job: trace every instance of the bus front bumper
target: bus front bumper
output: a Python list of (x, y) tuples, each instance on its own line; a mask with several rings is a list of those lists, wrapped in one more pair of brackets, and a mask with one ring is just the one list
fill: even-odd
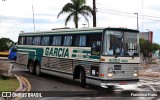
[(100, 86), (103, 87), (113, 86), (124, 85), (137, 85), (137, 82), (139, 82), (139, 79), (135, 79), (133, 80), (113, 80), (101, 81)]

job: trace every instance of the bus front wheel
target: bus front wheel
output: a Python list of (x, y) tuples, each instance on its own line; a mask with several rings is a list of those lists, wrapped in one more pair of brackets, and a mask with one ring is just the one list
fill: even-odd
[(35, 66), (35, 71), (37, 76), (40, 76), (41, 74), (41, 68), (39, 63), (36, 63)]
[(29, 72), (32, 74), (34, 74), (34, 65), (32, 61), (30, 61), (28, 65)]
[(85, 87), (86, 85), (86, 78), (85, 71), (81, 69), (80, 72), (80, 85), (81, 87)]

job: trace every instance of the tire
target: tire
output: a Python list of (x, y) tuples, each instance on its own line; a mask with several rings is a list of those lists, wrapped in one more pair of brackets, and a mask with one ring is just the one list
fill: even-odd
[(41, 67), (39, 63), (36, 63), (35, 66), (35, 72), (36, 76), (41, 76)]
[(80, 85), (81, 87), (85, 87), (86, 85), (86, 78), (85, 71), (81, 69), (80, 72)]
[(28, 65), (28, 69), (31, 74), (34, 74), (35, 72), (34, 65), (32, 61), (30, 61)]

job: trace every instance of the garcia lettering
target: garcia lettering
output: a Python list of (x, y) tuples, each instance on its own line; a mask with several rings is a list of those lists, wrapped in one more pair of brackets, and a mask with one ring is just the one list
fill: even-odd
[(47, 47), (45, 50), (45, 56), (50, 56), (63, 57), (69, 57), (69, 52), (68, 48), (51, 48)]

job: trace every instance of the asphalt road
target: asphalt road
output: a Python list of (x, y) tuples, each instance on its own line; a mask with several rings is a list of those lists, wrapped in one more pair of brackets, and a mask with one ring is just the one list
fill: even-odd
[[(24, 76), (30, 82), (31, 86), (31, 91), (37, 92), (41, 92), (45, 94), (46, 95), (51, 95), (54, 97), (32, 98), (22, 98), (22, 100), (69, 100), (94, 100), (104, 100), (108, 99), (117, 100), (121, 99), (132, 100), (156, 100), (160, 97), (155, 96), (147, 97), (143, 96), (133, 97), (129, 96), (133, 91), (133, 94), (147, 94), (149, 93), (144, 91), (151, 91), (151, 93), (152, 94), (157, 93), (152, 91), (160, 91), (160, 78), (154, 78), (144, 77), (140, 77), (140, 81), (137, 85), (117, 86), (110, 88), (105, 89), (98, 86), (94, 86), (90, 85), (85, 88), (83, 88), (79, 86), (79, 82), (55, 76), (44, 74), (43, 73), (42, 77), (39, 77), (29, 74), (28, 69), (27, 71), (26, 66), (20, 65), (18, 65), (12, 62), (12, 63), (14, 66), (13, 70), (11, 71), (15, 74)], [(10, 61), (6, 61), (4, 62), (8, 62)]]

